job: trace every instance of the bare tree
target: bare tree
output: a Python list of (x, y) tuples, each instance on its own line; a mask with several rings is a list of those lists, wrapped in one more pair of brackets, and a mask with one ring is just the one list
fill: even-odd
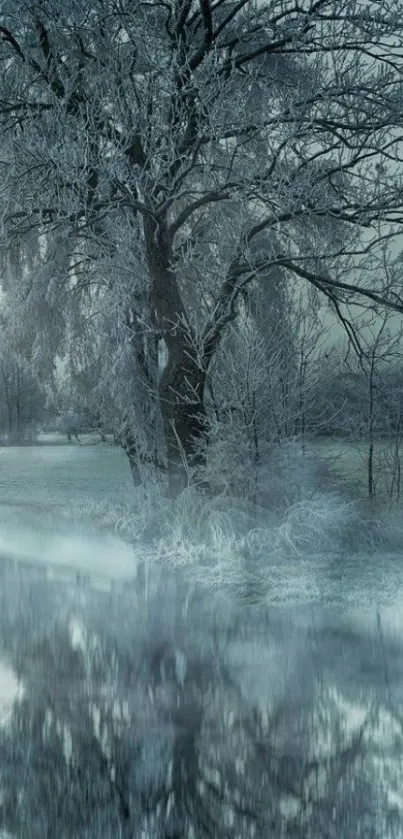
[[(66, 7), (58, 0), (32, 3), (1, 0), (2, 102), (3, 240), (6, 250), (36, 233), (41, 242), (32, 272), (24, 260), (16, 296), (8, 277), (8, 288), (22, 317), (45, 323), (40, 339), (50, 359), (80, 322), (104, 338), (102, 378), (121, 414), (121, 438), (134, 469), (167, 464), (172, 486), (183, 478), (183, 465), (196, 459), (195, 441), (205, 434), (205, 389), (209, 368), (229, 324), (238, 320), (240, 296), (255, 279), (268, 284), (273, 273), (305, 281), (326, 297), (348, 331), (343, 304), (385, 305), (401, 313), (403, 304), (399, 289), (384, 276), (359, 271), (381, 242), (398, 236), (402, 207), (400, 140), (402, 123), (400, 103), (403, 24), (391, 0), (378, 4), (316, 0), (256, 2), (252, 0), (173, 0), (149, 3), (104, 0), (85, 9), (75, 0)], [(158, 378), (158, 346), (163, 340), (167, 354), (166, 367)]]
[(401, 392), (400, 375), (402, 359), (402, 326), (394, 321), (389, 310), (364, 318), (361, 323), (360, 353), (355, 362), (346, 361), (343, 366), (346, 376), (352, 380), (356, 399), (356, 409), (346, 401), (344, 425), (347, 437), (360, 448), (361, 455), (365, 465), (366, 484), (368, 498), (373, 502), (378, 494), (385, 499), (386, 495), (398, 497), (400, 492), (401, 402)]
[(288, 441), (298, 441), (303, 451), (312, 434), (316, 434), (317, 424), (310, 424), (317, 399), (320, 376), (323, 388), (322, 346), (328, 330), (321, 323), (314, 300), (289, 288), (281, 276), (277, 283), (251, 286), (238, 315), (237, 324), (230, 327), (209, 369), (206, 404), (209, 409), (208, 440), (204, 473), (210, 485), (257, 502), (264, 500), (267, 475), (271, 473), (273, 465), (270, 461), (276, 448)]

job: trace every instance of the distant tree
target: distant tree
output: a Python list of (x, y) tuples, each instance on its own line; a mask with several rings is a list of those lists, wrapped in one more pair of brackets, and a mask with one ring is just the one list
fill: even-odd
[(26, 440), (35, 439), (37, 428), (46, 414), (46, 398), (32, 370), (30, 370), (24, 360), (8, 348), (0, 348), (0, 428), (9, 443), (20, 443)]
[(64, 369), (62, 373), (55, 377), (49, 391), (48, 400), (52, 410), (56, 417), (56, 423), (59, 431), (66, 435), (69, 442), (73, 439), (80, 443), (79, 434), (84, 433), (97, 432), (102, 441), (106, 441), (106, 432), (114, 429), (105, 425), (105, 412), (103, 415), (94, 397), (94, 388), (88, 374), (82, 378), (75, 378), (68, 369)]
[[(101, 0), (85, 7), (77, 0), (66, 5), (59, 0), (1, 0), (1, 92), (2, 241), (6, 259), (4, 287), (31, 342), (37, 363), (52, 365), (57, 352), (85, 353), (88, 344), (100, 347), (101, 371), (98, 389), (119, 419), (122, 440), (137, 480), (167, 467), (172, 490), (183, 485), (188, 466), (201, 457), (197, 441), (206, 433), (206, 380), (229, 325), (238, 323), (243, 295), (254, 281), (267, 285), (280, 275), (295, 284), (299, 279), (320, 291), (348, 332), (345, 305), (381, 305), (403, 312), (400, 286), (376, 263), (380, 244), (399, 235), (402, 206), (400, 142), (402, 124), (400, 55), (403, 39), (403, 23), (393, 0), (370, 4), (354, 0), (303, 0), (299, 2), (243, 0), (172, 0), (149, 3)], [(161, 376), (158, 372), (159, 348), (163, 342), (167, 360)]]
[(360, 352), (355, 365), (347, 362), (344, 366), (346, 375), (351, 377), (355, 393), (355, 397), (359, 404), (359, 412), (354, 421), (354, 413), (348, 421), (349, 412), (347, 404), (345, 414), (345, 425), (349, 420), (354, 436), (365, 443), (365, 466), (368, 497), (373, 501), (378, 492), (399, 498), (401, 482), (401, 458), (402, 436), (401, 417), (403, 390), (401, 378), (403, 357), (403, 325), (395, 323), (390, 311), (384, 311), (363, 320), (360, 342)]

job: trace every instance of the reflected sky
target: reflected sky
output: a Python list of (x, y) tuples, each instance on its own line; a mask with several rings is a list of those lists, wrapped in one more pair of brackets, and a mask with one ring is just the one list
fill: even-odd
[(13, 707), (14, 702), (21, 698), (23, 694), (23, 688), (16, 675), (13, 669), (4, 662), (0, 660), (0, 725), (4, 726), (9, 722)]

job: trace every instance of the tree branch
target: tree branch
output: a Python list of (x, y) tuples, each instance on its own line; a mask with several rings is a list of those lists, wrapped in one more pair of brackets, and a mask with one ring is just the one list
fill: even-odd
[(291, 272), (315, 285), (323, 291), (325, 287), (326, 289), (335, 291), (337, 290), (363, 297), (383, 307), (390, 309), (399, 313), (403, 313), (403, 301), (392, 300), (387, 294), (380, 294), (352, 283), (344, 283), (309, 271), (286, 257), (280, 257), (275, 259), (275, 264), (282, 266)]
[(23, 62), (26, 61), (24, 53), (21, 47), (8, 28), (4, 26), (0, 26), (0, 33), (1, 39), (5, 42), (10, 44), (14, 51)]

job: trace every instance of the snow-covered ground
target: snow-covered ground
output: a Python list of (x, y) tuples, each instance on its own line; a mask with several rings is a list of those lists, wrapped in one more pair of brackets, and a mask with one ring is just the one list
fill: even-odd
[(131, 489), (131, 482), (129, 466), (123, 451), (109, 444), (90, 445), (66, 444), (62, 437), (60, 445), (45, 445), (29, 447), (0, 447), (0, 506), (9, 504), (24, 505), (32, 509), (43, 507), (48, 509), (79, 502), (86, 503), (89, 499), (100, 501), (106, 496), (119, 500), (126, 498)]
[[(122, 528), (120, 518), (130, 525), (130, 499), (133, 491), (129, 467), (124, 452), (111, 445), (66, 445), (63, 437), (60, 445), (0, 448), (0, 554), (20, 560), (117, 579), (132, 578), (143, 551), (141, 544), (129, 545), (128, 541), (137, 537), (135, 524)], [(340, 615), (352, 614), (355, 620), (372, 623), (374, 614), (381, 608), (389, 624), (398, 630), (403, 627), (403, 563), (398, 553), (345, 555), (331, 534), (343, 525), (345, 511), (318, 497), (319, 501), (308, 501), (305, 507), (300, 505), (282, 522), (251, 532), (247, 539), (235, 537), (225, 515), (193, 510), (185, 504), (167, 528), (165, 538), (156, 546), (157, 558), (167, 563), (175, 562), (183, 568), (195, 563), (200, 564), (202, 582), (210, 579), (213, 585), (225, 584), (231, 574), (236, 574), (239, 558), (246, 551), (260, 551), (261, 563), (269, 570), (266, 598), (276, 606), (308, 603), (335, 606)], [(123, 531), (126, 539), (119, 538)]]
[(0, 554), (25, 562), (33, 562), (64, 570), (113, 579), (131, 578), (135, 572), (136, 566), (133, 549), (115, 534), (102, 532), (81, 514), (75, 522), (72, 510), (84, 510), (90, 503), (98, 503), (108, 496), (111, 504), (120, 502), (131, 491), (130, 474), (124, 455), (120, 450), (107, 446), (52, 445), (48, 447), (12, 447), (0, 449)]

